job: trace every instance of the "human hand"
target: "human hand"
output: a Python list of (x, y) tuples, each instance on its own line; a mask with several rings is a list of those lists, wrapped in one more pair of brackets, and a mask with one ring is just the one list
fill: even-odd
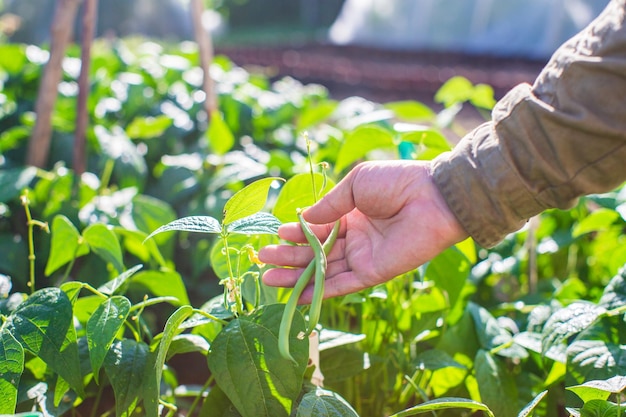
[[(355, 292), (382, 283), (422, 265), (450, 246), (466, 238), (467, 234), (453, 215), (432, 179), (429, 163), (416, 161), (379, 161), (362, 163), (356, 167), (323, 198), (303, 213), (305, 220), (311, 224), (313, 232), (323, 241), (330, 232), (335, 221), (341, 219), (341, 225), (337, 241), (329, 254), (324, 297), (332, 297)], [(271, 245), (261, 249), (259, 255), (261, 262), (293, 268), (274, 268), (265, 272), (263, 280), (267, 285), (288, 287), (294, 285), (303, 269), (314, 256), (309, 246)], [(305, 243), (306, 239), (298, 223), (289, 223), (279, 227), (279, 236), (283, 239), (297, 243)], [(302, 294), (300, 303), (310, 303), (313, 288), (309, 286)]]

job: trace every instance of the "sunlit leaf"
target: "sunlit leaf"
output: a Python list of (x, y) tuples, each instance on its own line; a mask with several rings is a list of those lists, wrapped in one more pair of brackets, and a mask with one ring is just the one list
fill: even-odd
[(103, 224), (92, 224), (83, 231), (83, 236), (84, 240), (92, 251), (105, 261), (111, 263), (120, 274), (124, 269), (122, 251), (117, 237), (113, 231)]
[(518, 415), (517, 417), (527, 417), (531, 416), (534, 410), (540, 402), (541, 402), (548, 392), (547, 390), (544, 390), (536, 396), (535, 397), (532, 401), (527, 404)]
[(436, 114), (431, 108), (424, 104), (416, 101), (400, 101), (396, 102), (385, 103), (385, 108), (392, 110), (397, 117), (402, 120), (416, 122), (432, 120)]
[(546, 352), (553, 346), (559, 344), (569, 337), (578, 333), (590, 326), (600, 315), (606, 312), (605, 309), (594, 304), (586, 302), (575, 302), (560, 310), (553, 314), (546, 323), (543, 330), (542, 351)]
[(343, 142), (339, 151), (335, 164), (334, 170), (337, 174), (364, 157), (371, 151), (379, 149), (389, 150), (394, 148), (394, 144), (393, 135), (387, 130), (374, 125), (364, 125), (356, 129), (347, 136)]
[(317, 387), (315, 390), (307, 392), (303, 397), (298, 407), (296, 417), (358, 417), (357, 413), (348, 402), (336, 393)]
[[(316, 200), (321, 198), (334, 187), (335, 182), (328, 178), (324, 184), (324, 176), (320, 173), (314, 173), (313, 177), (308, 173), (297, 174), (290, 178), (282, 187), (273, 208), (273, 214), (283, 222), (297, 222), (297, 209), (302, 209), (314, 204)], [(313, 182), (315, 182), (315, 193), (314, 191)]]
[(477, 354), (474, 361), (475, 373), (482, 401), (488, 406), (497, 417), (512, 417), (517, 415), (518, 407), (517, 402), (518, 396), (517, 387), (512, 374), (508, 371), (503, 363), (487, 351), (480, 349)]
[(484, 411), (489, 417), (495, 417), (493, 412), (484, 404), (472, 400), (461, 398), (441, 398), (434, 400), (428, 401), (392, 415), (391, 417), (405, 417), (428, 413), (432, 413), (434, 411), (448, 409), (463, 409)]
[(174, 297), (179, 300), (175, 305), (185, 305), (190, 303), (185, 284), (180, 274), (174, 271), (165, 271), (147, 270), (139, 272), (132, 277), (129, 281), (132, 288), (140, 288), (157, 297), (164, 296), (169, 296)]
[(110, 281), (103, 285), (98, 288), (98, 291), (106, 295), (112, 295), (132, 276), (139, 270), (144, 266), (141, 265), (137, 265), (134, 267), (129, 269)]
[(123, 325), (129, 313), (131, 305), (130, 301), (126, 297), (120, 296), (113, 296), (101, 304), (88, 321), (86, 327), (86, 331), (90, 360), (96, 382), (98, 381), (100, 369), (111, 346), (118, 332)]
[(577, 237), (587, 233), (604, 230), (611, 226), (614, 222), (620, 218), (620, 214), (616, 211), (605, 208), (600, 208), (590, 214), (578, 223), (572, 230), (572, 236)]
[(229, 233), (248, 234), (270, 234), (277, 235), (279, 226), (282, 224), (276, 217), (271, 214), (263, 212), (257, 212), (255, 214), (239, 219), (228, 224), (226, 228)]
[[(283, 304), (276, 304), (262, 307), (250, 316), (243, 316), (230, 322), (213, 341), (208, 358), (208, 364), (213, 376), (237, 409), (245, 417), (274, 417), (289, 416), (293, 404), (300, 392), (306, 364), (308, 360), (308, 338), (299, 338), (298, 334), (305, 330), (305, 324), (301, 315), (297, 314), (290, 335), (290, 350), (299, 365), (296, 365), (279, 354), (277, 343)], [(245, 374), (250, 378), (240, 378)]]
[[(114, 390), (115, 400), (116, 415), (122, 417), (126, 417), (130, 416), (137, 405), (143, 386), (148, 382), (144, 380), (144, 373), (147, 366), (149, 355), (149, 348), (145, 343), (136, 341), (131, 339), (122, 339), (124, 340), (114, 342), (106, 355), (103, 366)], [(150, 398), (156, 402), (156, 398)], [(144, 398), (145, 401), (149, 400)]]
[(9, 331), (3, 328), (0, 332), (0, 413), (10, 415), (14, 413), (17, 402), (18, 388), (20, 379), (24, 370), (24, 351), (21, 344), (17, 341)]
[(35, 292), (12, 313), (7, 324), (9, 330), (25, 349), (40, 357), (48, 366), (66, 380), (74, 390), (80, 393), (83, 391), (82, 378), (79, 365), (78, 350), (76, 343), (76, 335), (72, 323), (72, 305), (66, 294), (58, 288), (50, 287)]
[(265, 206), (269, 190), (274, 181), (283, 179), (276, 177), (268, 177), (256, 181), (248, 185), (236, 193), (229, 199), (225, 205), (223, 213), (223, 223), (227, 225), (235, 221), (259, 212)]
[(221, 231), (221, 226), (218, 220), (209, 216), (190, 216), (188, 217), (180, 218), (160, 227), (151, 233), (145, 240), (149, 239), (157, 234), (169, 231), (181, 231), (219, 234)]
[(74, 259), (89, 253), (89, 247), (83, 243), (79, 232), (67, 217), (58, 214), (53, 220), (51, 228), (51, 241), (50, 254), (46, 265), (45, 274), (48, 276), (61, 267)]

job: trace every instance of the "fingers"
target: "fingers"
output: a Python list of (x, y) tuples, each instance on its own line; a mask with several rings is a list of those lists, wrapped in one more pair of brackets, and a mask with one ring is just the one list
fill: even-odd
[(331, 224), (350, 212), (355, 208), (355, 204), (352, 190), (354, 177), (358, 171), (358, 167), (351, 171), (327, 194), (318, 202), (304, 211), (303, 215), (306, 221), (315, 224)]

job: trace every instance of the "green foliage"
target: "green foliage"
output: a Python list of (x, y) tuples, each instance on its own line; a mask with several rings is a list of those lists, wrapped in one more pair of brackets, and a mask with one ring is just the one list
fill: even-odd
[[(183, 412), (205, 416), (325, 416), (438, 415), (555, 416), (568, 412), (576, 416), (621, 415), (625, 368), (626, 245), (623, 190), (584, 198), (570, 211), (549, 210), (491, 250), (480, 249), (470, 239), (450, 248), (424, 266), (371, 289), (323, 303), (320, 321), (320, 369), (326, 387), (313, 387), (306, 327), (307, 307), (298, 307), (288, 339), (296, 364), (278, 355), (279, 322), (290, 290), (265, 287), (260, 278), (265, 267), (256, 257), (259, 248), (276, 242), (279, 224), (298, 220), (295, 213), (325, 195), (355, 163), (372, 158), (430, 159), (451, 148), (440, 128), (455, 125), (454, 117), (466, 102), (486, 110), (494, 104), (492, 89), (457, 77), (444, 84), (435, 98), (447, 107), (439, 113), (418, 102), (374, 103), (354, 97), (338, 101), (329, 98), (326, 89), (287, 78), (275, 82), (250, 74), (220, 56), (211, 69), (220, 92), (218, 113), (205, 115), (196, 65), (198, 52), (188, 44), (162, 46), (136, 39), (94, 45), (89, 109), (88, 172), (77, 179), (67, 158), (75, 122), (76, 73), (66, 70), (53, 120), (53, 145), (48, 166), (41, 170), (24, 166), (38, 85), (47, 52), (33, 45), (0, 45), (0, 313), (0, 414), (15, 414), (35, 409), (46, 415), (65, 415), (75, 408), (83, 414), (123, 416)], [(206, 380), (187, 382), (185, 374), (189, 368)], [(73, 47), (68, 54), (68, 69), (79, 55)], [(112, 396), (115, 401), (97, 408), (98, 400)]]

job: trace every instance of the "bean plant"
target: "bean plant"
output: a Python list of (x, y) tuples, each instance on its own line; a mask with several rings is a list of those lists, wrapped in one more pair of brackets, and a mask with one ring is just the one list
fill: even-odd
[[(356, 164), (364, 160), (397, 158), (429, 160), (453, 146), (445, 137), (464, 133), (454, 117), (465, 105), (487, 114), (494, 101), (492, 89), (454, 76), (435, 95), (436, 109), (415, 101), (375, 103), (357, 96), (335, 101), (321, 85), (305, 85), (291, 78), (271, 80), (238, 67), (224, 57), (217, 57), (211, 69), (219, 94), (219, 112), (208, 119), (203, 108), (197, 50), (189, 43), (167, 45), (134, 38), (97, 44), (93, 50), (88, 172), (77, 177), (67, 156), (75, 126), (77, 50), (69, 49), (53, 121), (53, 144), (47, 167), (36, 168), (24, 165), (37, 90), (47, 51), (33, 45), (0, 44), (0, 410), (0, 414), (123, 416), (411, 416), (622, 416), (626, 369), (624, 360), (626, 296), (625, 193), (622, 188), (606, 194), (584, 197), (571, 211), (548, 210), (492, 249), (480, 248), (469, 239), (448, 249), (427, 264), (373, 288), (339, 298), (321, 301), (325, 256), (333, 243), (316, 241), (298, 212), (326, 194)], [(299, 221), (317, 255), (293, 289), (266, 287), (260, 278), (266, 267), (256, 257), (260, 247), (277, 242), (279, 224)], [(313, 279), (317, 296), (310, 306), (296, 306), (300, 290)]]

